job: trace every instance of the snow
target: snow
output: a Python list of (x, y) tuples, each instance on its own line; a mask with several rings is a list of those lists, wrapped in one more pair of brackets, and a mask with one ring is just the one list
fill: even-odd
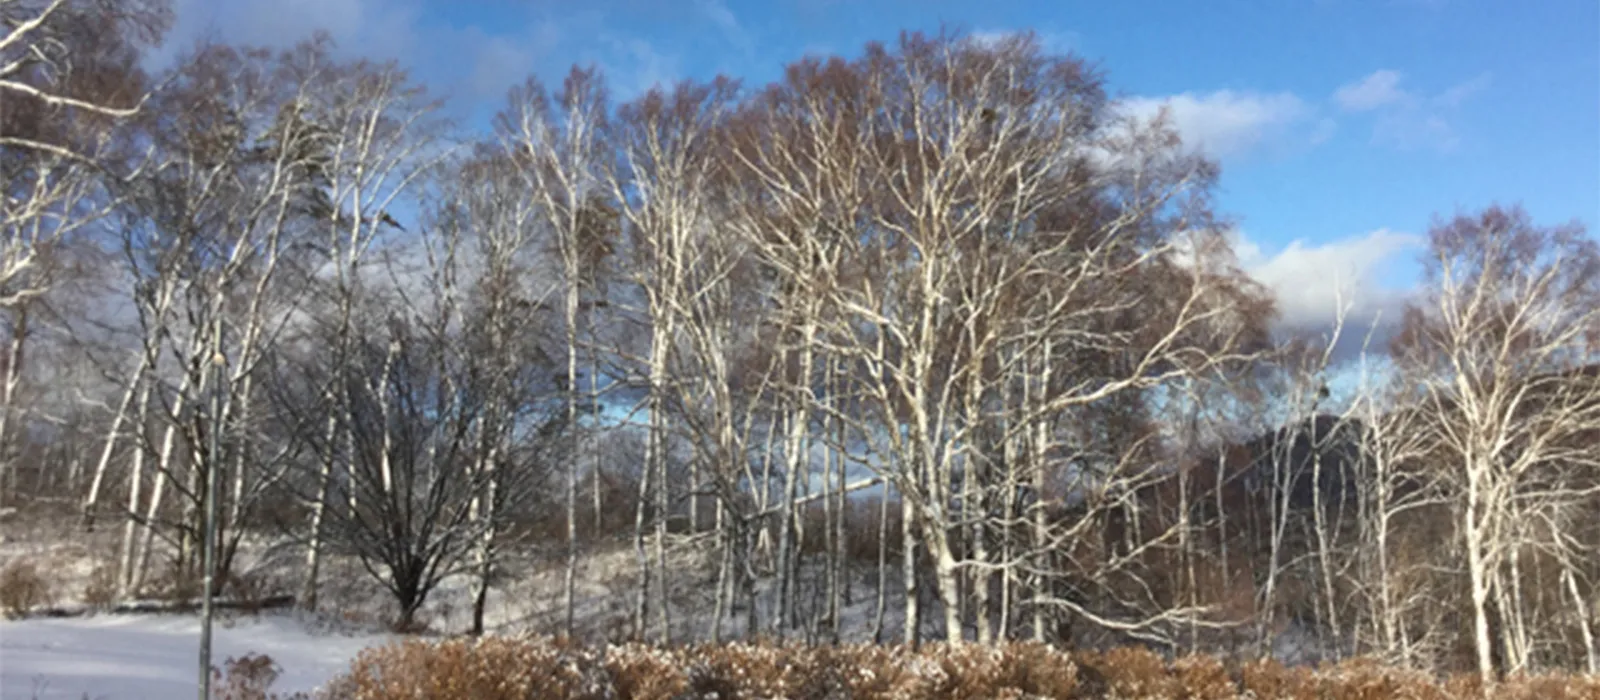
[[(199, 619), (191, 615), (106, 615), (97, 617), (0, 622), (0, 699), (90, 698), (112, 700), (136, 700), (193, 697), (196, 690)], [(221, 669), (227, 659), (252, 653), (269, 655), (282, 671), (272, 690), (279, 693), (313, 691), (345, 670), (350, 660), (363, 649), (389, 642), (389, 636), (373, 634), (352, 634), (315, 630), (298, 616), (266, 615), (222, 620), (214, 628), (213, 665)]]

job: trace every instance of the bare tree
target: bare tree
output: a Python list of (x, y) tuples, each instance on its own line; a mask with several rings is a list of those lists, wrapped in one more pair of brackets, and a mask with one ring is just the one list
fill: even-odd
[(173, 20), (170, 3), (165, 0), (5, 0), (0, 3), (0, 93), (0, 114), (46, 113), (54, 117), (80, 119), (86, 123), (71, 126), (38, 124), (22, 128), (12, 121), (0, 134), (0, 146), (22, 147), (72, 159), (93, 160), (93, 152), (82, 150), (82, 137), (118, 119), (135, 115), (144, 101), (143, 84), (136, 66), (138, 48), (159, 42)]
[[(171, 16), (164, 3), (80, 3), (7, 0), (0, 9), (0, 139), (0, 179), (7, 183), (0, 195), (0, 309), (4, 309), (9, 327), (0, 433), (0, 446), (24, 416), (16, 415), (15, 400), (27, 369), (26, 347), (41, 325), (41, 299), (73, 272), (73, 259), (85, 259), (95, 248), (84, 244), (94, 225), (114, 210), (118, 198), (115, 185), (128, 174), (130, 141), (122, 127), (123, 118), (132, 115), (148, 82), (136, 64), (139, 45), (159, 40)], [(9, 460), (0, 454), (0, 494), (15, 483)]]
[[(1403, 332), (1395, 341), (1395, 358), (1406, 384), (1416, 389), (1429, 451), (1456, 494), (1455, 524), (1466, 558), (1477, 669), (1485, 685), (1494, 682), (1497, 670), (1512, 673), (1527, 671), (1531, 662), (1530, 626), (1520, 588), (1522, 558), (1541, 548), (1572, 553), (1573, 543), (1562, 534), (1575, 506), (1593, 493), (1594, 453), (1588, 446), (1600, 425), (1600, 384), (1594, 380), (1596, 338), (1600, 336), (1600, 253), (1578, 226), (1537, 228), (1520, 209), (1491, 208), (1438, 223), (1432, 230), (1425, 265), (1426, 295), (1407, 309)], [(1497, 652), (1505, 666), (1497, 669)]]
[[(571, 374), (563, 382), (542, 372), (556, 361), (542, 344), (545, 315), (539, 312), (558, 291), (539, 242), (548, 229), (538, 199), (528, 196), (523, 171), (499, 148), (489, 147), (487, 156), (467, 165), (459, 181), (456, 199), (462, 226), (476, 246), (474, 263), (471, 267), (474, 349), (469, 364), (483, 393), (484, 411), (479, 430), (481, 444), (478, 449), (487, 491), (476, 507), (475, 518), (484, 522), (477, 559), (479, 585), (474, 598), (472, 633), (483, 632), (483, 606), (491, 579), (495, 558), (493, 549), (502, 507), (520, 505), (527, 495), (508, 491), (508, 476), (499, 467), (514, 447), (512, 440), (519, 432), (519, 426), (532, 418), (564, 425), (570, 441), (566, 446), (569, 563), (575, 563), (571, 548), (575, 546), (576, 482), (578, 404)], [(553, 419), (551, 405), (559, 398), (566, 409)], [(575, 369), (574, 355), (568, 354), (565, 365), (570, 373)], [(572, 341), (570, 326), (565, 338)]]
[[(1362, 646), (1396, 663), (1412, 666), (1438, 666), (1447, 642), (1440, 636), (1460, 633), (1436, 620), (1440, 594), (1430, 582), (1430, 570), (1448, 570), (1444, 564), (1417, 557), (1416, 533), (1428, 530), (1416, 524), (1451, 520), (1444, 508), (1451, 501), (1440, 487), (1447, 482), (1430, 478), (1417, 467), (1424, 462), (1428, 444), (1426, 427), (1414, 425), (1424, 414), (1415, 409), (1414, 396), (1403, 385), (1386, 387), (1376, 381), (1364, 356), (1361, 369), (1362, 387), (1351, 412), (1364, 428), (1361, 438), (1362, 472), (1357, 480), (1362, 510), (1357, 582), (1371, 640)], [(1448, 547), (1440, 559), (1450, 556)]]
[[(315, 189), (308, 193), (307, 206), (321, 239), (314, 248), (319, 264), (315, 282), (325, 293), (311, 296), (323, 305), (307, 310), (308, 322), (331, 328), (331, 351), (336, 359), (349, 348), (354, 313), (384, 269), (376, 262), (395, 240), (407, 233), (391, 212), (418, 201), (421, 179), (438, 160), (442, 125), (437, 115), (440, 105), (394, 65), (374, 65), (361, 62), (349, 65), (308, 65), (306, 79), (315, 81), (285, 118), (310, 134), (304, 146), (317, 163)], [(309, 609), (316, 606), (324, 518), (333, 481), (349, 466), (353, 447), (350, 436), (329, 435), (319, 456), (320, 468), (314, 495), (309, 496), (311, 515), (307, 536), (307, 563), (300, 603)], [(343, 396), (339, 391), (339, 362), (320, 401), (336, 406)], [(330, 416), (323, 429), (334, 432), (354, 421)]]
[[(608, 128), (605, 86), (597, 70), (572, 69), (554, 100), (554, 110), (541, 85), (532, 80), (512, 93), (510, 109), (499, 117), (497, 127), (503, 148), (510, 153), (553, 235), (561, 264), (566, 373), (565, 388), (568, 426), (577, 426), (580, 417), (579, 374), (579, 316), (585, 289), (595, 286), (598, 267), (613, 236), (614, 216), (604, 203), (600, 163), (605, 147), (602, 138)], [(578, 558), (578, 483), (581, 472), (578, 443), (583, 434), (573, 429), (572, 459), (567, 470), (566, 499), (567, 568), (563, 588), (566, 634), (574, 633)]]
[(646, 408), (649, 424), (647, 457), (642, 478), (635, 541), (641, 568), (641, 589), (634, 616), (641, 635), (646, 630), (650, 565), (644, 542), (643, 523), (650, 483), (654, 480), (654, 531), (656, 564), (659, 576), (657, 613), (664, 642), (671, 634), (666, 575), (667, 521), (672, 503), (667, 476), (669, 369), (680, 335), (679, 325), (685, 306), (680, 295), (689, 294), (686, 277), (693, 268), (694, 246), (705, 226), (714, 149), (713, 131), (730, 105), (735, 85), (721, 80), (708, 85), (681, 84), (670, 91), (658, 88), (620, 109), (612, 139), (621, 164), (607, 176), (612, 194), (621, 207), (630, 254), (636, 256), (634, 268), (650, 329)]
[(782, 450), (784, 459), (782, 493), (777, 507), (779, 520), (773, 629), (782, 635), (794, 622), (796, 554), (796, 502), (799, 489), (813, 470), (811, 435), (827, 422), (819, 409), (817, 364), (826, 361), (817, 338), (825, 327), (821, 315), (826, 297), (850, 264), (842, 258), (866, 200), (863, 160), (866, 151), (858, 73), (841, 61), (806, 60), (789, 66), (784, 80), (757, 96), (740, 117), (735, 148), (729, 149), (730, 180), (745, 191), (729, 200), (734, 205), (726, 224), (739, 235), (771, 277), (769, 306), (779, 352), (773, 359), (781, 369), (785, 431)]
[[(1037, 553), (1072, 548), (1095, 517), (1064, 526), (1044, 520), (1031, 546), (1002, 562), (987, 547), (1002, 478), (996, 452), (982, 448), (1042, 429), (1069, 413), (1092, 413), (1167, 382), (1247, 360), (1250, 325), (1239, 321), (1255, 303), (1227, 269), (1224, 248), (1208, 242), (1209, 266), (1178, 267), (1179, 230), (1205, 231), (1208, 223), (1201, 205), (1212, 172), (1207, 164), (1176, 154), (1175, 141), (1160, 128), (1118, 130), (1108, 119), (1097, 82), (1078, 61), (1044, 56), (1029, 36), (996, 43), (904, 36), (894, 52), (872, 48), (859, 66), (867, 177), (875, 186), (864, 229), (851, 238), (850, 256), (867, 267), (859, 282), (829, 289), (829, 315), (843, 320), (836, 351), (861, 368), (865, 405), (890, 450), (888, 477), (907, 506), (908, 549), (924, 547), (931, 562), (947, 640), (965, 639), (964, 577), (986, 619), (991, 578), (999, 571), (1031, 564), (1041, 574)], [(1107, 468), (1074, 466), (1076, 484), (1052, 498), (1079, 499), (1086, 488), (1116, 500), (1150, 474), (1133, 442), (1108, 457)], [(1010, 367), (1048, 342), (1051, 349), (1042, 366), (1065, 363), (1027, 406), (1000, 407), (998, 386)], [(1129, 622), (1097, 613), (1073, 597), (1040, 594), (1030, 604), (1062, 608), (1114, 629), (1141, 630), (1183, 612), (1165, 609)], [(1083, 453), (1046, 427), (1041, 458)], [(1137, 323), (1126, 314), (1136, 306), (1147, 310)], [(1099, 152), (1110, 166), (1096, 166), (1087, 154)], [(990, 619), (978, 637), (991, 639)], [(1002, 423), (997, 440), (985, 437)]]
[[(139, 407), (158, 406), (166, 429), (155, 466), (159, 473), (144, 524), (152, 536), (163, 487), (177, 487), (186, 497), (186, 514), (176, 522), (182, 568), (190, 566), (206, 480), (228, 478), (227, 528), (247, 520), (249, 507), (277, 477), (282, 453), (254, 441), (249, 428), (257, 365), (293, 313), (307, 277), (281, 254), (297, 245), (305, 195), (315, 165), (302, 147), (307, 131), (274, 126), (280, 111), (305, 84), (289, 76), (296, 59), (315, 60), (316, 47), (306, 46), (276, 62), (269, 57), (207, 46), (177, 70), (173, 89), (160, 97), (159, 112), (180, 117), (156, 122), (149, 135), (159, 154), (157, 164), (130, 182), (129, 209), (122, 222), (125, 275), (137, 307), (143, 358), (127, 392), (139, 393)], [(224, 391), (236, 399), (227, 402), (222, 425), (210, 425), (197, 410), (215, 388), (208, 367), (217, 355), (230, 358)], [(226, 465), (205, 447), (212, 431), (228, 431)], [(241, 531), (227, 536), (219, 567), (226, 572)], [(184, 463), (174, 462), (174, 438), (182, 438), (188, 450)], [(144, 380), (155, 382), (148, 400), (137, 386)]]

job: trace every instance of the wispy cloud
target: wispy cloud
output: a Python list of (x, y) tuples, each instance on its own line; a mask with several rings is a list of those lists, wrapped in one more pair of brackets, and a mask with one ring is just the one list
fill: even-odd
[(1407, 100), (1409, 95), (1398, 87), (1402, 77), (1398, 71), (1390, 70), (1378, 70), (1359, 81), (1342, 86), (1335, 92), (1334, 100), (1342, 109), (1355, 112), (1368, 111), (1384, 106)]
[(1347, 112), (1370, 112), (1375, 114), (1371, 140), (1375, 144), (1390, 146), (1401, 150), (1430, 149), (1445, 154), (1459, 147), (1461, 138), (1455, 123), (1455, 112), (1473, 97), (1489, 88), (1492, 76), (1484, 73), (1450, 87), (1435, 95), (1429, 95), (1402, 87), (1403, 73), (1392, 69), (1382, 69), (1338, 88), (1333, 95), (1334, 102)]
[[(1081, 42), (1077, 33), (1036, 29), (1031, 31), (1040, 49), (1047, 53), (1056, 54), (1068, 54), (1078, 49)], [(967, 38), (980, 44), (994, 44), (1019, 35), (1022, 31), (1005, 29), (984, 29), (968, 32)]]
[(1446, 108), (1454, 108), (1459, 106), (1469, 98), (1488, 89), (1492, 82), (1492, 74), (1485, 73), (1451, 87), (1436, 97), (1434, 101), (1438, 106)]
[(1456, 128), (1442, 116), (1413, 110), (1384, 116), (1374, 124), (1372, 139), (1373, 144), (1389, 146), (1404, 151), (1427, 149), (1442, 153), (1454, 152), (1460, 145), (1461, 138)]
[(530, 73), (536, 59), (535, 54), (528, 44), (504, 37), (484, 37), (478, 45), (473, 64), (469, 87), (475, 96), (486, 98), (502, 95), (512, 86), (519, 83)]
[[(1168, 109), (1173, 124), (1186, 144), (1217, 158), (1233, 158), (1249, 154), (1278, 143), (1307, 127), (1314, 110), (1301, 98), (1289, 92), (1267, 93), (1221, 90), (1208, 93), (1184, 93), (1167, 97), (1135, 97), (1122, 102), (1125, 113), (1144, 120), (1153, 117), (1164, 107)], [(1310, 141), (1324, 140), (1330, 135), (1331, 123), (1319, 121), (1305, 137)]]
[(676, 55), (660, 51), (650, 42), (640, 38), (620, 38), (608, 37), (607, 44), (611, 50), (600, 61), (610, 79), (618, 99), (629, 99), (657, 86), (667, 87), (682, 77), (681, 59)]
[(1330, 117), (1324, 117), (1318, 121), (1311, 134), (1309, 141), (1310, 145), (1319, 145), (1329, 140), (1334, 136), (1338, 129), (1338, 125), (1336, 120)]
[[(684, 76), (682, 55), (640, 36), (618, 31), (604, 7), (581, 7), (550, 14), (531, 10), (509, 26), (455, 25), (423, 21), (423, 0), (176, 0), (177, 25), (162, 50), (147, 59), (151, 68), (165, 68), (199, 39), (284, 49), (323, 30), (333, 39), (341, 56), (396, 61), (432, 88), (452, 96), (451, 108), (466, 114), (488, 103), (495, 105), (508, 89), (532, 75), (557, 83), (573, 62), (601, 66), (617, 99), (631, 99), (653, 86), (670, 84)], [(694, 0), (696, 10), (720, 32), (734, 50), (748, 55), (755, 47), (754, 36), (722, 0)]]
[(153, 66), (166, 66), (182, 52), (189, 50), (197, 39), (217, 39), (228, 42), (275, 48), (285, 48), (319, 31), (326, 31), (344, 53), (381, 60), (400, 59), (426, 44), (420, 24), (421, 0), (231, 0), (227, 3), (208, 0), (177, 0), (174, 7), (176, 20), (171, 34), (162, 49), (146, 57)]
[(747, 56), (753, 53), (754, 42), (751, 35), (722, 0), (696, 0), (695, 4), (700, 13), (706, 16), (721, 32), (726, 40), (738, 51)]

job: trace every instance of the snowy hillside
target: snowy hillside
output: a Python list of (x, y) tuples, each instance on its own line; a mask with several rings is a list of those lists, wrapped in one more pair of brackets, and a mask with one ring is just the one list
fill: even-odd
[[(0, 698), (7, 700), (55, 699), (160, 700), (194, 696), (199, 621), (193, 616), (146, 616), (140, 615), (0, 622)], [(252, 653), (267, 655), (279, 664), (282, 674), (272, 688), (277, 692), (312, 691), (343, 671), (351, 658), (367, 647), (388, 642), (386, 635), (354, 635), (316, 629), (317, 625), (292, 615), (266, 615), (228, 620), (215, 629), (214, 665)]]

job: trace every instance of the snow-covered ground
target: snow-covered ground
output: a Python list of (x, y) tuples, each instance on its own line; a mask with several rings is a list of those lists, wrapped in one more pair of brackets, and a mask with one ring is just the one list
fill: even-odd
[[(94, 617), (0, 622), (0, 700), (65, 699), (147, 700), (192, 697), (196, 691), (199, 621), (192, 615), (107, 615)], [(281, 693), (312, 691), (344, 671), (351, 659), (363, 649), (390, 641), (385, 635), (344, 633), (323, 629), (296, 615), (268, 615), (232, 618), (214, 627), (213, 665), (222, 668), (224, 660), (252, 653), (269, 655), (282, 670), (271, 690)]]

